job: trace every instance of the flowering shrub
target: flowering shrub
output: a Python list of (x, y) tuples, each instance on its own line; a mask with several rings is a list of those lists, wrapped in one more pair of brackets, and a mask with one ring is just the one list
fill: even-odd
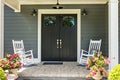
[(7, 80), (5, 78), (5, 74), (3, 69), (0, 67), (0, 80)]
[(9, 61), (7, 59), (3, 58), (4, 59), (0, 59), (0, 67), (2, 67), (5, 71), (5, 69), (9, 69), (10, 68)]
[(109, 73), (108, 80), (120, 80), (120, 64), (117, 64), (117, 65), (113, 67)]
[(18, 68), (22, 67), (22, 63), (20, 62), (20, 58), (18, 54), (8, 54), (7, 53), (6, 58), (2, 59), (0, 59), (0, 68), (1, 66), (4, 70), (7, 69), (11, 69)]
[(97, 72), (100, 72), (101, 75), (106, 76), (108, 72), (104, 67), (105, 65), (109, 64), (110, 60), (106, 57), (102, 56), (102, 52), (96, 52), (95, 50), (94, 55), (93, 57), (89, 57), (86, 64), (87, 64), (86, 67), (86, 68), (90, 69), (90, 72), (87, 76), (88, 78), (93, 76), (96, 75)]

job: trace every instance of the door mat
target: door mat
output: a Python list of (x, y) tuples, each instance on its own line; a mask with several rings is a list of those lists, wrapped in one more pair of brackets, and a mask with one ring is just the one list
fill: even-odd
[(64, 63), (60, 61), (46, 61), (42, 63), (44, 64), (42, 65), (60, 65)]

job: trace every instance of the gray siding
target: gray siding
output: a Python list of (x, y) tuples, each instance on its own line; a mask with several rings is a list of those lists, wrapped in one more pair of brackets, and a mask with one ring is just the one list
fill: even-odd
[[(16, 13), (12, 10), (9, 7), (5, 6), (5, 26), (4, 30), (5, 38), (5, 42), (4, 46), (5, 48), (5, 52), (13, 53), (12, 43), (11, 39), (19, 40), (23, 39), (24, 41), (25, 48), (26, 50), (33, 49), (34, 53), (34, 56), (37, 57), (37, 38), (38, 40), (37, 35), (38, 31), (37, 30), (37, 17), (38, 16), (34, 17), (30, 15), (33, 8), (38, 9), (48, 9), (52, 7), (52, 5), (32, 6), (28, 5), (26, 6), (22, 6), (21, 12), (20, 13)], [(106, 55), (108, 54), (108, 34), (107, 17), (107, 5), (66, 5), (68, 6), (62, 5), (67, 9), (81, 9), (85, 8), (88, 12), (88, 15), (86, 16), (82, 16), (81, 20), (81, 36), (82, 49), (88, 50), (89, 42), (90, 39), (102, 39), (102, 42), (101, 51), (103, 51), (103, 54)]]
[(5, 7), (5, 28), (4, 26), (5, 31), (4, 29), (5, 33), (4, 31), (5, 37), (5, 44), (4, 42), (5, 46), (4, 44), (5, 48), (5, 52), (13, 53), (12, 40), (12, 39), (17, 40), (24, 40), (24, 44), (26, 51), (30, 49), (33, 49), (34, 56), (37, 57), (36, 53), (37, 55), (37, 17), (32, 17), (30, 14), (30, 12), (26, 12), (26, 10), (21, 12), (22, 13), (16, 13), (6, 6)]
[(82, 48), (84, 49), (88, 49), (89, 41), (91, 39), (102, 39), (101, 51), (103, 51), (103, 54), (106, 55), (108, 54), (108, 31), (107, 20), (105, 19), (107, 19), (106, 15), (107, 17), (106, 11), (107, 13), (106, 6), (107, 5), (97, 5), (95, 6), (90, 6), (86, 9), (88, 9), (88, 15), (86, 16), (82, 16), (82, 25), (81, 23), (82, 27)]

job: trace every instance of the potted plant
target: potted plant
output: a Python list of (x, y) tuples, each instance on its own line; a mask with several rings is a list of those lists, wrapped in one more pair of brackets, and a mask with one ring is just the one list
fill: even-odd
[(86, 65), (87, 63), (86, 68), (90, 69), (90, 73), (86, 76), (89, 78), (91, 77), (95, 79), (95, 80), (99, 80), (103, 77), (101, 76), (106, 76), (108, 72), (105, 68), (106, 65), (109, 64), (110, 60), (106, 57), (105, 58), (102, 54), (102, 52), (100, 52), (94, 51), (94, 56), (88, 58), (87, 62)]
[(22, 67), (22, 63), (20, 62), (20, 58), (18, 54), (8, 54), (7, 53), (6, 58), (9, 62), (10, 67), (10, 71), (15, 74), (17, 73), (18, 69)]
[(8, 71), (17, 70), (22, 67), (22, 63), (20, 62), (20, 58), (18, 54), (8, 54), (7, 53), (6, 58), (0, 59), (0, 67), (1, 67), (5, 70), (10, 70)]

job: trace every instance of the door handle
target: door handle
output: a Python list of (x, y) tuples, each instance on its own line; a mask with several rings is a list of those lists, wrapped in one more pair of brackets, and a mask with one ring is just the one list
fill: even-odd
[(59, 48), (59, 39), (57, 39), (57, 48)]
[(60, 39), (60, 48), (62, 48), (62, 39)]

